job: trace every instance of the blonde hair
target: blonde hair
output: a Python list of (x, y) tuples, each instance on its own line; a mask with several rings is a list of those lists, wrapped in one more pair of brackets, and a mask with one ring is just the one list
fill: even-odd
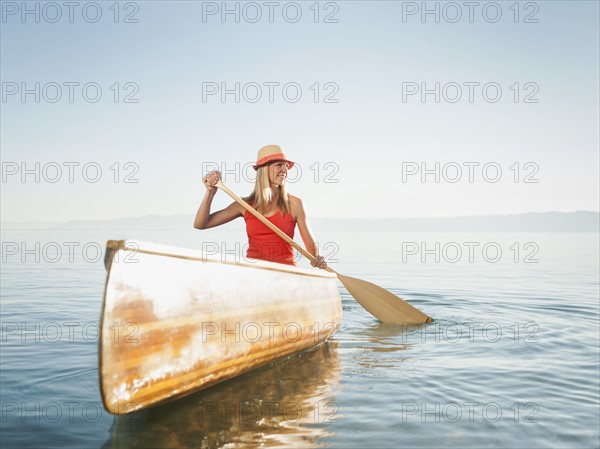
[[(274, 197), (273, 190), (271, 189), (268, 170), (269, 170), (268, 165), (258, 167), (254, 190), (248, 197), (244, 198), (245, 202), (253, 203), (254, 208), (261, 213), (265, 213), (268, 206)], [(289, 200), (287, 190), (285, 184), (279, 187), (280, 191), (277, 203), (277, 207), (283, 215), (290, 212)]]

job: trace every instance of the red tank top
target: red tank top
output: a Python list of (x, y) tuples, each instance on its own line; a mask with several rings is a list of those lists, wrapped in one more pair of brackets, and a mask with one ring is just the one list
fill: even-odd
[[(246, 211), (244, 217), (249, 244), (247, 252), (247, 257), (292, 265), (296, 265), (292, 246), (286, 242), (271, 230), (250, 212)], [(293, 239), (296, 224), (290, 212), (283, 215), (278, 211), (273, 215), (266, 218), (291, 238)]]

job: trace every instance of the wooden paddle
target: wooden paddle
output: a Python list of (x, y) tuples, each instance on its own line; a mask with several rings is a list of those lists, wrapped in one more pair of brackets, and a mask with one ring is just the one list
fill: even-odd
[[(328, 266), (325, 270), (335, 273), (340, 281), (361, 306), (384, 323), (404, 323), (416, 324), (430, 322), (431, 318), (392, 293), (372, 283), (356, 278), (341, 275)], [(315, 257), (304, 249), (267, 219), (229, 189), (219, 180), (215, 186), (221, 189), (279, 236), (310, 260), (316, 262)]]

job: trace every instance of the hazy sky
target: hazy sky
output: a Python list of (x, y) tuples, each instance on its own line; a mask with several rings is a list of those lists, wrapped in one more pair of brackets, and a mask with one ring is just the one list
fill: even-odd
[[(207, 167), (216, 165), (227, 171), (224, 181), (240, 195), (251, 191), (253, 170), (247, 168), (261, 146), (274, 143), (284, 146), (299, 168), (290, 173), (290, 191), (304, 199), (311, 217), (405, 217), (587, 210), (598, 210), (599, 120), (599, 9), (596, 1), (482, 2), (428, 2), (425, 16), (422, 2), (193, 2), (136, 1), (119, 3), (111, 2), (30, 3), (2, 2), (1, 57), (2, 101), (1, 105), (2, 211), (3, 221), (105, 219), (152, 214), (195, 213), (204, 192), (201, 179)], [(213, 205), (223, 207), (231, 201), (220, 191)]]

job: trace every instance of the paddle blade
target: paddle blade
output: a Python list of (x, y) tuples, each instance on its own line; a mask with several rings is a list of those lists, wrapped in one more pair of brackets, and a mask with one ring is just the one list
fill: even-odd
[(431, 318), (397, 296), (379, 286), (363, 280), (351, 277), (340, 275), (338, 272), (338, 278), (349, 292), (357, 301), (362, 306), (369, 312), (384, 323), (407, 324), (417, 324), (430, 322)]

